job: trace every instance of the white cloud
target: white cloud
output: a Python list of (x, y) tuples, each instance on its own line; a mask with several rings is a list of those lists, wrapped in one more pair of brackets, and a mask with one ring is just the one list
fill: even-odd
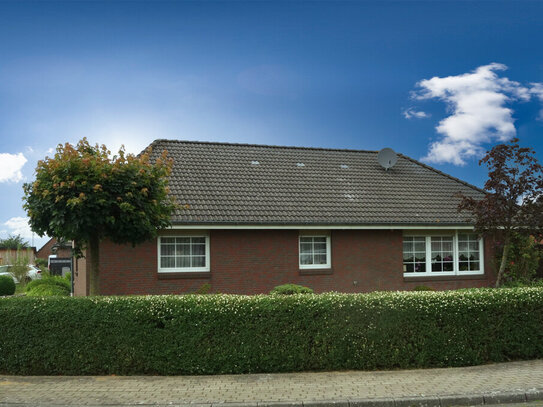
[(428, 154), (422, 160), (435, 163), (452, 163), (456, 165), (465, 165), (465, 159), (480, 155), (484, 150), (482, 145), (496, 140), (501, 142), (509, 140), (517, 134), (514, 124), (513, 110), (505, 105), (515, 100), (528, 101), (531, 96), (531, 91), (517, 82), (512, 81), (505, 77), (499, 77), (496, 72), (506, 70), (505, 64), (492, 63), (477, 68), (472, 72), (455, 76), (443, 77), (435, 77), (420, 81), (417, 85), (420, 89), (412, 94), (415, 100), (438, 99), (446, 103), (450, 115), (438, 123), (436, 130), (441, 135), (440, 139), (431, 143)]
[[(530, 91), (534, 96), (538, 98), (541, 103), (543, 103), (543, 83), (531, 83), (531, 86)], [(543, 108), (540, 112), (539, 117), (540, 120), (543, 120)]]
[(14, 235), (19, 235), (25, 238), (32, 238), (32, 232), (30, 226), (28, 222), (28, 218), (24, 217), (13, 217), (4, 223), (4, 224), (8, 229), (9, 234)]
[(408, 108), (403, 111), (403, 116), (407, 119), (415, 118), (418, 119), (427, 118), (431, 116), (430, 114), (423, 111), (416, 111), (416, 110), (412, 108)]
[(21, 171), (22, 168), (27, 161), (25, 157), (22, 153), (14, 154), (4, 153), (0, 153), (0, 182), (20, 182), (23, 178)]

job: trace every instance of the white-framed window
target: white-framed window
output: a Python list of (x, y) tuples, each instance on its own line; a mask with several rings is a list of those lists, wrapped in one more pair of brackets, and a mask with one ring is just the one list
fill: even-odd
[(331, 254), (330, 235), (300, 235), (299, 240), (299, 265), (300, 269), (316, 269), (331, 268)]
[(158, 239), (158, 272), (207, 272), (210, 270), (209, 265), (210, 258), (209, 241), (209, 236), (160, 236)]
[(404, 235), (403, 240), (403, 272), (405, 277), (445, 275), (457, 275), (484, 274), (484, 269), (483, 251), (484, 249), (483, 240), (473, 233), (465, 232), (455, 232), (454, 234)]

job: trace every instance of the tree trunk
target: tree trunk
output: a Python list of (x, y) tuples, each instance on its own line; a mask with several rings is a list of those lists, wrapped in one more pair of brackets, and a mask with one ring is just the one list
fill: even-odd
[(507, 235), (504, 240), (504, 244), (500, 266), (497, 277), (496, 284), (496, 288), (498, 288), (501, 284), (501, 280), (502, 280), (505, 269), (507, 263), (508, 255), (510, 248), (510, 239), (509, 235)]
[(90, 290), (89, 294), (92, 296), (99, 295), (99, 240), (98, 236), (92, 236), (89, 241), (90, 259)]

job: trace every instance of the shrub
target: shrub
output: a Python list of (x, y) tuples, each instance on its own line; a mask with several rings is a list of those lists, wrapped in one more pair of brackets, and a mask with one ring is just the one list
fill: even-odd
[(312, 294), (314, 291), (310, 288), (303, 286), (295, 284), (283, 284), (285, 285), (280, 285), (273, 288), (270, 292), (270, 294), (288, 295), (299, 294)]
[(12, 295), (15, 293), (16, 287), (15, 283), (12, 277), (7, 275), (1, 275), (0, 278), (0, 296)]
[(29, 258), (28, 251), (25, 256), (18, 248), (16, 258), (13, 262), (9, 270), (15, 277), (21, 286), (25, 286), (30, 279), (28, 275), (28, 268)]
[(34, 280), (29, 283), (26, 288), (26, 292), (27, 296), (35, 297), (44, 296), (69, 296), (71, 291), (71, 285), (70, 281), (62, 277), (56, 276), (52, 276), (48, 277), (43, 277), (39, 280)]
[(514, 233), (511, 238), (511, 244), (508, 264), (507, 264), (504, 276), (504, 283), (509, 284), (521, 283), (528, 284), (535, 276), (539, 265), (540, 255), (540, 251), (538, 243), (532, 236), (526, 236), (518, 233)]
[(211, 289), (211, 284), (207, 283), (205, 283), (197, 289), (194, 293), (195, 294), (200, 294), (200, 295), (209, 293)]
[(0, 318), (2, 322), (0, 374), (70, 375), (131, 374), (212, 374), (352, 369), (385, 369), (458, 366), (543, 357), (543, 288), (518, 288), (514, 289), (478, 289), (442, 292), (379, 292), (367, 294), (336, 294), (277, 296), (194, 295), (180, 296), (49, 298), (13, 297), (0, 299)]
[(36, 266), (42, 270), (42, 273), (44, 270), (48, 270), (48, 261), (45, 259), (39, 258), (35, 258), (35, 262)]
[(436, 289), (428, 286), (423, 285), (419, 285), (419, 286), (414, 287), (413, 291), (436, 291)]

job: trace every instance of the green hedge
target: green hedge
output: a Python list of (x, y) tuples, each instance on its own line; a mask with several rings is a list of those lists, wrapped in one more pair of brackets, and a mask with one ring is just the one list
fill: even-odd
[(14, 294), (16, 290), (16, 286), (14, 282), (12, 277), (8, 275), (0, 275), (0, 296), (5, 296)]
[(295, 284), (283, 284), (285, 285), (280, 285), (273, 288), (270, 292), (270, 294), (281, 295), (307, 294), (311, 294), (314, 293), (313, 289), (303, 286)]
[(37, 279), (32, 281), (27, 285), (25, 290), (27, 296), (39, 297), (50, 296), (70, 296), (71, 290), (71, 284), (69, 280), (63, 277), (57, 276), (45, 276), (41, 279)]
[(457, 366), (543, 357), (543, 288), (538, 288), (465, 290), (442, 292), (395, 292), (352, 295), (336, 294), (277, 296), (190, 295), (180, 296), (65, 298), (0, 298), (0, 374), (51, 374), (78, 375), (103, 374), (202, 374), (353, 369), (378, 369)]

